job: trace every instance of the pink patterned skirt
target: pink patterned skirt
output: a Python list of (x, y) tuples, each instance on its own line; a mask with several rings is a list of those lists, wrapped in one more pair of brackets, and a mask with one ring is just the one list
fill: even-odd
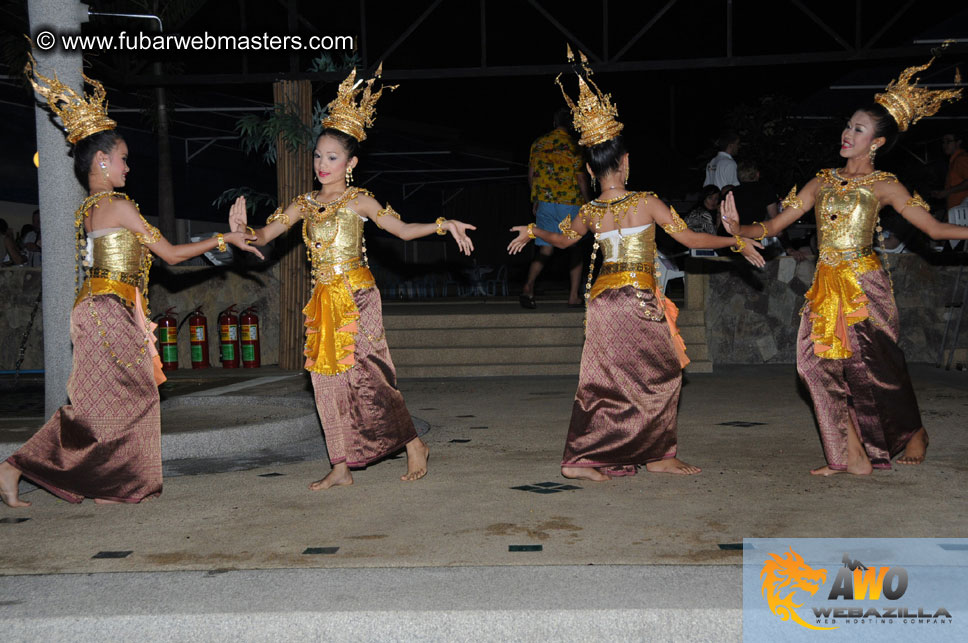
[(350, 468), (361, 468), (401, 449), (417, 435), (411, 416), (396, 385), (396, 373), (386, 342), (379, 291), (374, 287), (354, 291), (353, 298), (360, 313), (354, 353), (355, 363), (352, 369), (336, 375), (311, 374), (317, 409), (323, 430), (331, 464), (347, 463)]
[(642, 464), (675, 456), (677, 448), (677, 407), (681, 389), (682, 369), (664, 315), (664, 308), (651, 291), (642, 291), (643, 298), (638, 300), (634, 286), (602, 291), (588, 306), (586, 336), (582, 354), (579, 384), (574, 403), (562, 464), (571, 467), (610, 467)]
[[(72, 404), (61, 407), (40, 430), (7, 460), (27, 478), (67, 501), (79, 504), (84, 498), (99, 498), (134, 503), (162, 492), (160, 401), (150, 353), (140, 353), (145, 344), (144, 330), (136, 322), (130, 310), (113, 295), (95, 295), (78, 302), (71, 314), (71, 337), (73, 345), (73, 364), (66, 391)], [(118, 358), (113, 359), (103, 343), (107, 339)]]
[(827, 463), (831, 469), (844, 470), (847, 465), (847, 432), (852, 420), (859, 432), (859, 437), (874, 468), (891, 469), (890, 459), (901, 453), (913, 435), (923, 425), (903, 353), (898, 345), (899, 331), (898, 313), (888, 275), (882, 269), (859, 274), (860, 283), (868, 300), (869, 318), (846, 328), (853, 354), (847, 359), (825, 359), (814, 354), (814, 344), (811, 339), (812, 323), (806, 314), (802, 315), (799, 333), (797, 363), (798, 373), (811, 394)]

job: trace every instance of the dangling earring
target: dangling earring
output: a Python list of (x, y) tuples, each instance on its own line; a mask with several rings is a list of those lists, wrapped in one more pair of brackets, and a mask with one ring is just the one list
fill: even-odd
[(870, 149), (869, 150), (869, 158), (872, 165), (874, 164), (876, 154), (877, 150), (878, 149), (876, 145), (871, 145)]
[(351, 184), (353, 180), (353, 176), (352, 169), (354, 169), (350, 166), (347, 166), (346, 172), (345, 175), (345, 181), (347, 185)]
[(627, 164), (626, 166), (626, 170), (624, 179), (624, 183), (623, 185), (627, 186), (630, 171), (629, 169), (629, 165)]
[(99, 162), (99, 166), (101, 170), (102, 175), (107, 181), (110, 177), (110, 174), (105, 163), (103, 162)]
[(597, 190), (597, 180), (594, 174), (591, 178), (591, 182), (592, 188), (593, 190)]

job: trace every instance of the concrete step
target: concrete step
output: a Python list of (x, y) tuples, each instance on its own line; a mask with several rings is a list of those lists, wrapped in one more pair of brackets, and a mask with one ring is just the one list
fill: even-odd
[(583, 331), (580, 325), (571, 327), (513, 327), (455, 328), (435, 329), (423, 328), (401, 329), (387, 329), (387, 341), (393, 352), (403, 348), (424, 348), (435, 350), (439, 347), (472, 347), (484, 345), (526, 347), (544, 345), (565, 345), (582, 346), (584, 339)]
[(394, 363), (399, 366), (410, 365), (465, 364), (470, 365), (497, 364), (526, 364), (576, 363), (580, 361), (581, 345), (548, 345), (546, 346), (481, 346), (471, 347), (391, 348), (391, 353)]
[(713, 373), (713, 363), (708, 360), (694, 360), (689, 363), (685, 369), (685, 373)]
[(397, 375), (401, 378), (438, 378), (461, 377), (541, 376), (578, 376), (580, 368), (580, 363), (577, 359), (574, 363), (494, 363), (472, 364), (437, 364), (397, 365)]
[(384, 325), (386, 329), (434, 329), (457, 328), (490, 328), (575, 327), (582, 328), (584, 316), (583, 310), (542, 313), (515, 308), (500, 314), (477, 314), (465, 313), (443, 314), (393, 314), (384, 309)]

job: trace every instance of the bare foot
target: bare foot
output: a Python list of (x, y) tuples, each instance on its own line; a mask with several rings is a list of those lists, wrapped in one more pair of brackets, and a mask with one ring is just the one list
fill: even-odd
[(840, 470), (833, 469), (828, 466), (821, 467), (810, 471), (811, 475), (829, 476), (841, 473), (848, 473), (856, 475), (868, 475), (872, 473), (873, 468), (869, 460), (864, 460), (856, 462), (849, 461), (846, 469)]
[(322, 479), (314, 482), (309, 485), (309, 489), (313, 491), (323, 490), (337, 486), (347, 486), (353, 484), (353, 479), (349, 469), (346, 463), (342, 462), (333, 466), (333, 468), (329, 474)]
[(686, 463), (676, 458), (668, 458), (662, 460), (646, 463), (646, 469), (650, 472), (668, 473), (684, 475), (694, 475), (701, 472), (701, 468)]
[(21, 476), (21, 472), (6, 461), (0, 464), (0, 499), (5, 504), (13, 508), (28, 507), (32, 504), (28, 501), (23, 501), (19, 499), (19, 480)]
[(111, 505), (126, 504), (122, 502), (115, 500), (100, 498), (94, 498), (93, 500), (95, 504), (102, 505)]
[(599, 482), (611, 480), (611, 477), (592, 467), (570, 467), (562, 466), (561, 473), (563, 477), (571, 479), (578, 479)]
[(901, 457), (896, 460), (897, 464), (912, 465), (917, 465), (924, 462), (929, 441), (926, 430), (922, 427), (915, 433), (909, 441)]
[(414, 481), (423, 478), (428, 471), (429, 447), (419, 438), (415, 438), (406, 445), (407, 455), (407, 473), (400, 478), (404, 481)]

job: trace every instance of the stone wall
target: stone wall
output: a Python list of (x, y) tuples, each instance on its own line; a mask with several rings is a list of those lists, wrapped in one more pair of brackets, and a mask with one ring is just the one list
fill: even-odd
[[(761, 271), (732, 260), (694, 260), (688, 269), (707, 273), (708, 279), (705, 300), (705, 310), (709, 353), (713, 363), (794, 363), (796, 336), (800, 320), (799, 311), (804, 301), (803, 296), (811, 285), (815, 266), (814, 260), (798, 262), (789, 257), (781, 257), (772, 261)], [(935, 363), (938, 355), (947, 317), (952, 312), (944, 310), (944, 304), (951, 299), (954, 282), (959, 269), (958, 265), (938, 265), (945, 261), (950, 264), (958, 260), (956, 255), (934, 255), (926, 259), (917, 254), (906, 253), (888, 256), (901, 323), (901, 346), (909, 362)], [(961, 350), (968, 346), (968, 313), (966, 313), (958, 345)], [(968, 278), (968, 266), (962, 276), (962, 288)]]
[[(242, 271), (224, 267), (177, 267), (156, 265), (150, 273), (149, 302), (153, 318), (174, 306), (179, 324), (179, 368), (191, 368), (187, 324), (180, 324), (197, 305), (201, 307), (208, 320), (210, 364), (219, 367), (216, 321), (219, 313), (232, 304), (238, 304), (237, 310), (254, 305), (258, 308), (261, 336), (261, 363), (265, 365), (278, 363), (279, 293), (278, 265), (262, 269), (257, 267)], [(0, 371), (14, 369), (21, 340), (41, 286), (41, 269), (0, 268), (0, 300), (5, 303), (0, 319)], [(41, 305), (38, 309), (29, 338), (22, 369), (43, 369), (43, 322)]]

